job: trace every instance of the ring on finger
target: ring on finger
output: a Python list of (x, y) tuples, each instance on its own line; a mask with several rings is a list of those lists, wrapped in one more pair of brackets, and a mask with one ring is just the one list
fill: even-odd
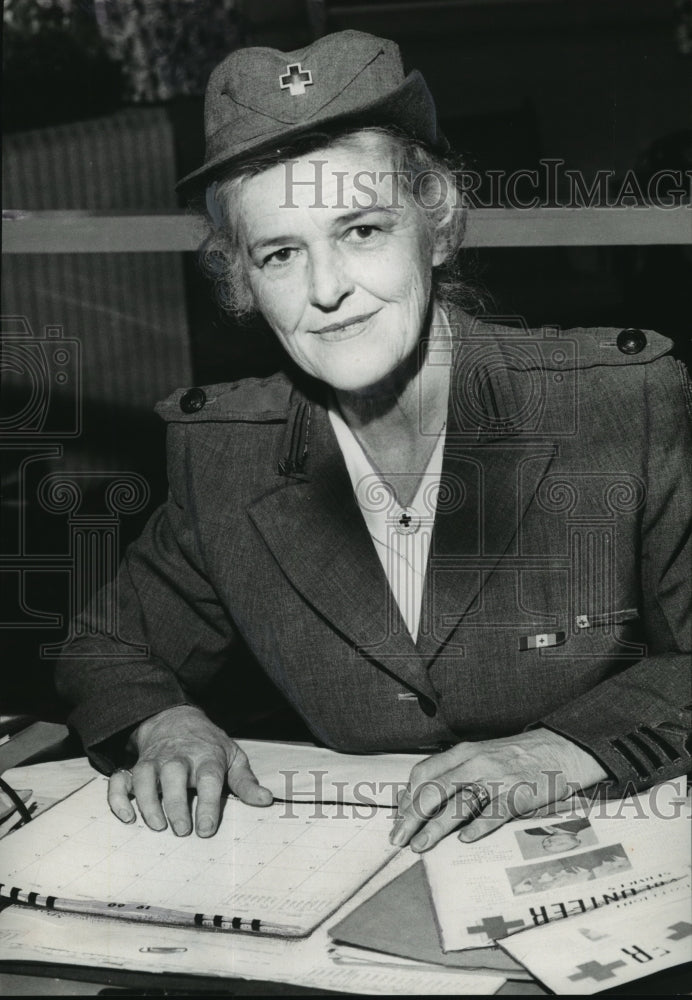
[(473, 815), (477, 815), (483, 811), (491, 801), (491, 795), (486, 786), (479, 782), (470, 782), (462, 785), (460, 790), (469, 804)]

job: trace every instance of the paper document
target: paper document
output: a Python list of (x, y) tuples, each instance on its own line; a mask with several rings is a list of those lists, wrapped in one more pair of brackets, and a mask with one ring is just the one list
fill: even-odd
[[(35, 790), (29, 802), (30, 810), (34, 819), (43, 812), (96, 776), (98, 772), (93, 769), (85, 758), (29, 765), (13, 768), (3, 773), (4, 779), (15, 789), (27, 787)], [(9, 834), (14, 826), (13, 820), (0, 825), (0, 839)]]
[[(411, 769), (424, 756), (412, 754), (378, 754), (366, 755), (344, 754), (307, 744), (292, 744), (241, 739), (236, 741), (246, 753), (259, 782), (268, 787), (277, 798), (307, 801), (346, 802), (365, 804), (373, 802), (383, 807), (395, 807), (397, 790), (407, 784)], [(13, 787), (31, 787), (39, 790), (37, 814), (56, 803), (98, 774), (85, 758), (13, 768), (4, 775)]]
[(120, 824), (109, 812), (106, 800), (106, 779), (100, 776), (12, 837), (6, 847), (0, 869), (3, 894), (40, 905), (49, 899), (59, 909), (82, 912), (117, 911), (117, 916), (155, 922), (195, 922), (204, 926), (295, 936), (305, 934), (325, 918), (395, 853), (388, 840), (394, 802), (420, 756), (403, 754), (345, 755), (312, 746), (241, 740), (258, 780), (270, 788), (277, 801), (265, 810), (247, 806), (230, 796), (226, 802), (220, 830), (213, 839), (175, 838), (170, 832), (154, 833), (139, 819), (131, 826)]
[(612, 904), (608, 907), (510, 936), (502, 942), (502, 947), (524, 965), (557, 995), (581, 995), (595, 993), (692, 960), (692, 883), (688, 877)]
[(236, 741), (247, 754), (250, 764), (259, 782), (269, 788), (277, 798), (327, 802), (347, 802), (365, 805), (374, 804), (387, 807), (396, 805), (397, 793), (406, 786), (412, 767), (418, 762), (425, 759), (423, 755), (407, 754), (376, 754), (366, 755), (344, 754), (314, 746), (246, 740)]
[(390, 811), (372, 806), (292, 802), (277, 802), (266, 808), (249, 807), (233, 797), (226, 801), (220, 830), (213, 838), (175, 837), (170, 830), (158, 833), (149, 829), (141, 819), (130, 825), (120, 823), (106, 806), (106, 778), (98, 777), (4, 841), (0, 867), (1, 894), (21, 901), (79, 912), (108, 912), (131, 919), (168, 923), (183, 923), (292, 936), (305, 935), (350, 896), (397, 851), (387, 840), (391, 824)]
[(383, 961), (385, 954), (405, 957), (432, 964), (440, 964), (469, 970), (482, 969), (498, 971), (513, 978), (529, 978), (527, 973), (500, 948), (486, 947), (446, 953), (441, 950), (428, 886), (422, 861), (418, 859), (411, 867), (390, 881), (337, 924), (328, 926), (328, 931), (333, 940), (339, 943), (374, 950), (373, 955)]
[(488, 945), (516, 932), (610, 906), (689, 873), (691, 843), (688, 800), (684, 797), (684, 780), (659, 785), (639, 797), (576, 806), (559, 815), (511, 822), (475, 844), (463, 844), (452, 834), (423, 856), (444, 951)]
[(484, 976), (453, 970), (430, 969), (420, 965), (373, 966), (367, 962), (346, 964), (330, 952), (325, 929), (318, 929), (307, 939), (283, 939), (237, 935), (232, 938), (223, 933), (205, 932), (190, 928), (137, 925), (104, 917), (86, 917), (74, 914), (11, 906), (0, 913), (0, 961), (43, 962), (104, 968), (212, 976), (229, 976), (289, 983), (326, 990), (336, 990), (363, 995), (492, 995), (505, 981), (501, 975)]

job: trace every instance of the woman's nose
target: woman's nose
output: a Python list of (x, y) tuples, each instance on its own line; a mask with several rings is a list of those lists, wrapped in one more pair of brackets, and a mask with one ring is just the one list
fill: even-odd
[(322, 247), (311, 254), (310, 261), (309, 286), (309, 292), (311, 304), (323, 310), (335, 310), (341, 303), (353, 290), (353, 285), (346, 268), (337, 251), (331, 248)]

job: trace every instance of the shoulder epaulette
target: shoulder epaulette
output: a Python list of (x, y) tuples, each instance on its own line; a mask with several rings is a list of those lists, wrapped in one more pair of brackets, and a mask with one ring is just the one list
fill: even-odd
[(472, 316), (455, 306), (449, 306), (449, 319), (453, 335), (469, 352), (478, 347), (479, 353), (494, 357), (504, 368), (524, 370), (538, 368), (558, 371), (603, 366), (639, 365), (651, 362), (671, 351), (673, 344), (670, 339), (654, 331), (635, 328), (601, 327), (563, 329), (556, 326), (530, 328), (521, 318), (508, 316), (477, 315)]
[(497, 357), (507, 369), (527, 370), (536, 369), (562, 371), (603, 366), (639, 365), (649, 363), (670, 352), (673, 345), (670, 339), (654, 331), (635, 328), (599, 327), (562, 329), (556, 326), (547, 326), (543, 328), (531, 328), (521, 323), (515, 326), (478, 316), (459, 329), (460, 341), (468, 350), (478, 346)]
[(267, 378), (247, 378), (235, 382), (188, 388), (176, 390), (166, 399), (156, 404), (155, 410), (166, 422), (268, 422), (285, 420), (289, 412), (293, 386), (284, 374), (279, 373)]
[(546, 368), (584, 368), (598, 366), (616, 366), (649, 363), (670, 352), (673, 345), (670, 339), (654, 331), (635, 328), (617, 328), (595, 327), (593, 328), (577, 328), (561, 331), (555, 341), (570, 345), (571, 363), (551, 364), (552, 352), (546, 350), (544, 360)]

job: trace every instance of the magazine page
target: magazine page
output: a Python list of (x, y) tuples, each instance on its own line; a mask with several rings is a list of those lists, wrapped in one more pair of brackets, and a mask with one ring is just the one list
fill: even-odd
[(581, 995), (595, 993), (692, 960), (692, 883), (689, 876), (612, 904), (605, 908), (572, 917), (565, 921), (552, 922), (509, 937), (501, 942), (501, 946), (558, 995)]
[(423, 856), (444, 951), (484, 946), (517, 932), (604, 908), (684, 876), (689, 871), (690, 845), (689, 801), (684, 795), (684, 779), (664, 783), (637, 797), (583, 804), (554, 816), (514, 820), (477, 843), (462, 843), (452, 834)]

